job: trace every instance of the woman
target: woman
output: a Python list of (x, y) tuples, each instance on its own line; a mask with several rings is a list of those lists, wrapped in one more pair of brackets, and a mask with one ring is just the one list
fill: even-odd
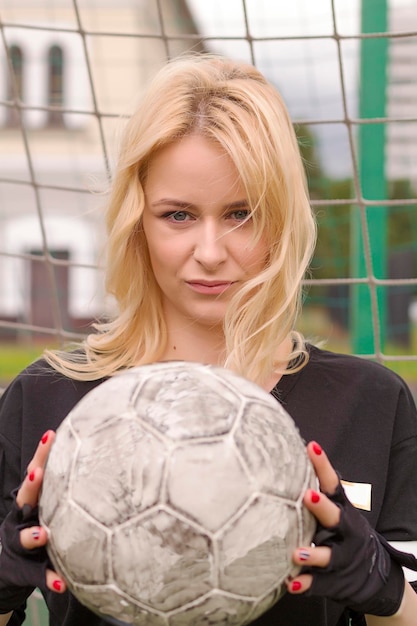
[[(415, 405), (404, 382), (382, 366), (349, 356), (328, 353), (306, 343), (295, 327), (300, 306), (301, 286), (315, 243), (315, 224), (308, 199), (302, 162), (289, 116), (278, 93), (255, 68), (205, 55), (170, 62), (154, 79), (140, 107), (127, 125), (108, 207), (107, 291), (115, 297), (119, 308), (115, 318), (95, 326), (95, 331), (73, 352), (50, 352), (20, 375), (3, 395), (0, 416), (2, 464), (2, 512), (0, 568), (0, 612), (13, 612), (10, 624), (20, 624), (24, 600), (35, 585), (44, 590), (54, 626), (99, 625), (106, 623), (82, 607), (67, 591), (64, 579), (47, 567), (44, 549), (47, 534), (37, 523), (36, 506), (44, 464), (58, 425), (82, 395), (119, 370), (150, 362), (169, 360), (200, 361), (228, 367), (258, 383), (283, 403), (298, 425), (319, 478), (322, 493), (307, 491), (304, 502), (320, 523), (314, 546), (302, 546), (293, 553), (294, 562), (305, 567), (300, 575), (288, 582), (288, 594), (255, 623), (261, 625), (346, 626), (353, 615), (358, 625), (366, 613), (369, 626), (412, 624), (417, 610), (417, 596), (404, 578), (400, 564), (413, 562), (391, 548), (387, 541), (397, 541), (409, 553), (417, 540), (417, 425)], [(323, 447), (343, 479), (356, 486), (358, 510), (349, 503)], [(11, 494), (23, 480), (14, 502)]]

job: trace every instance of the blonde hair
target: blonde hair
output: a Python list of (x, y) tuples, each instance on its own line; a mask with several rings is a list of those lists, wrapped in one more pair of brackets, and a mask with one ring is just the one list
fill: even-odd
[(140, 224), (145, 202), (144, 185), (150, 160), (159, 149), (191, 133), (201, 134), (217, 142), (230, 156), (239, 172), (251, 206), (256, 238), (267, 234), (270, 257), (263, 272), (245, 284), (230, 304), (224, 323), (226, 351), (223, 365), (258, 383), (280, 366), (275, 361), (276, 349), (291, 332), (294, 340), (293, 359), (306, 353), (304, 340), (294, 329), (301, 302), (301, 285), (315, 246), (316, 227), (309, 201), (304, 170), (295, 134), (285, 104), (276, 90), (255, 67), (211, 55), (196, 55), (172, 60), (156, 75), (139, 107), (127, 124), (106, 215), (108, 235), (106, 289), (118, 302), (118, 314), (112, 320), (93, 325), (95, 329), (82, 344), (82, 350), (71, 352), (46, 352), (45, 357), (53, 367), (73, 378), (84, 380), (110, 376), (123, 369), (159, 360), (164, 351), (166, 334), (160, 295), (150, 264), (146, 241)]

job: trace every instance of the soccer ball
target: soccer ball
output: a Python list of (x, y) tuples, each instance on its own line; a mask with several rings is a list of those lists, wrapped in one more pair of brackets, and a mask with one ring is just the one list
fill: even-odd
[(61, 424), (47, 462), (40, 502), (41, 522), (49, 534), (48, 552), (56, 570), (65, 578), (72, 593), (92, 611), (133, 624), (150, 626), (223, 625), (239, 626), (256, 619), (282, 596), (286, 577), (297, 572), (290, 558), (295, 546), (310, 544), (315, 528), (314, 519), (301, 502), (306, 488), (318, 486), (303, 442), (293, 422), (277, 400), (256, 385), (223, 368), (186, 362), (167, 362), (137, 367), (114, 377), (95, 388), (80, 401)]

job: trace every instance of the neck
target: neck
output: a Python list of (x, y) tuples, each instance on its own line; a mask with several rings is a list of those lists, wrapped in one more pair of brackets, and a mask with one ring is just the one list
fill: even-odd
[[(160, 360), (165, 361), (173, 360), (197, 362), (214, 365), (222, 366), (225, 358), (225, 343), (223, 329), (219, 328), (207, 327), (191, 324), (179, 327), (175, 326), (175, 332), (171, 332), (168, 328), (168, 339), (166, 348)], [(276, 358), (281, 364), (281, 371), (288, 365), (289, 356), (292, 350), (292, 340), (289, 335), (279, 346), (276, 354)], [(260, 385), (267, 391), (270, 391), (278, 382), (282, 374), (272, 371)]]
[(199, 362), (215, 365), (222, 365), (224, 361), (225, 347), (223, 328), (203, 327), (191, 324), (189, 325), (175, 328), (175, 332), (171, 332), (168, 328), (168, 338), (166, 348), (161, 360), (181, 360)]

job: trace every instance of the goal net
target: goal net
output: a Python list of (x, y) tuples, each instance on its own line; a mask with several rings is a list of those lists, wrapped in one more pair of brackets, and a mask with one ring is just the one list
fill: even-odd
[(0, 127), (0, 386), (16, 372), (11, 353), (30, 359), (44, 347), (64, 344), (87, 333), (89, 323), (112, 309), (103, 292), (100, 256), (103, 242), (103, 211), (120, 129), (148, 80), (166, 60), (189, 50), (209, 50), (256, 64), (281, 92), (292, 115), (306, 164), (311, 196), (319, 225), (319, 240), (306, 287), (305, 309), (300, 324), (307, 337), (323, 339), (330, 348), (372, 357), (400, 371), (411, 385), (417, 377), (416, 307), (417, 182), (417, 0), (328, 0), (280, 2), (269, 0), (9, 0), (0, 0)]

